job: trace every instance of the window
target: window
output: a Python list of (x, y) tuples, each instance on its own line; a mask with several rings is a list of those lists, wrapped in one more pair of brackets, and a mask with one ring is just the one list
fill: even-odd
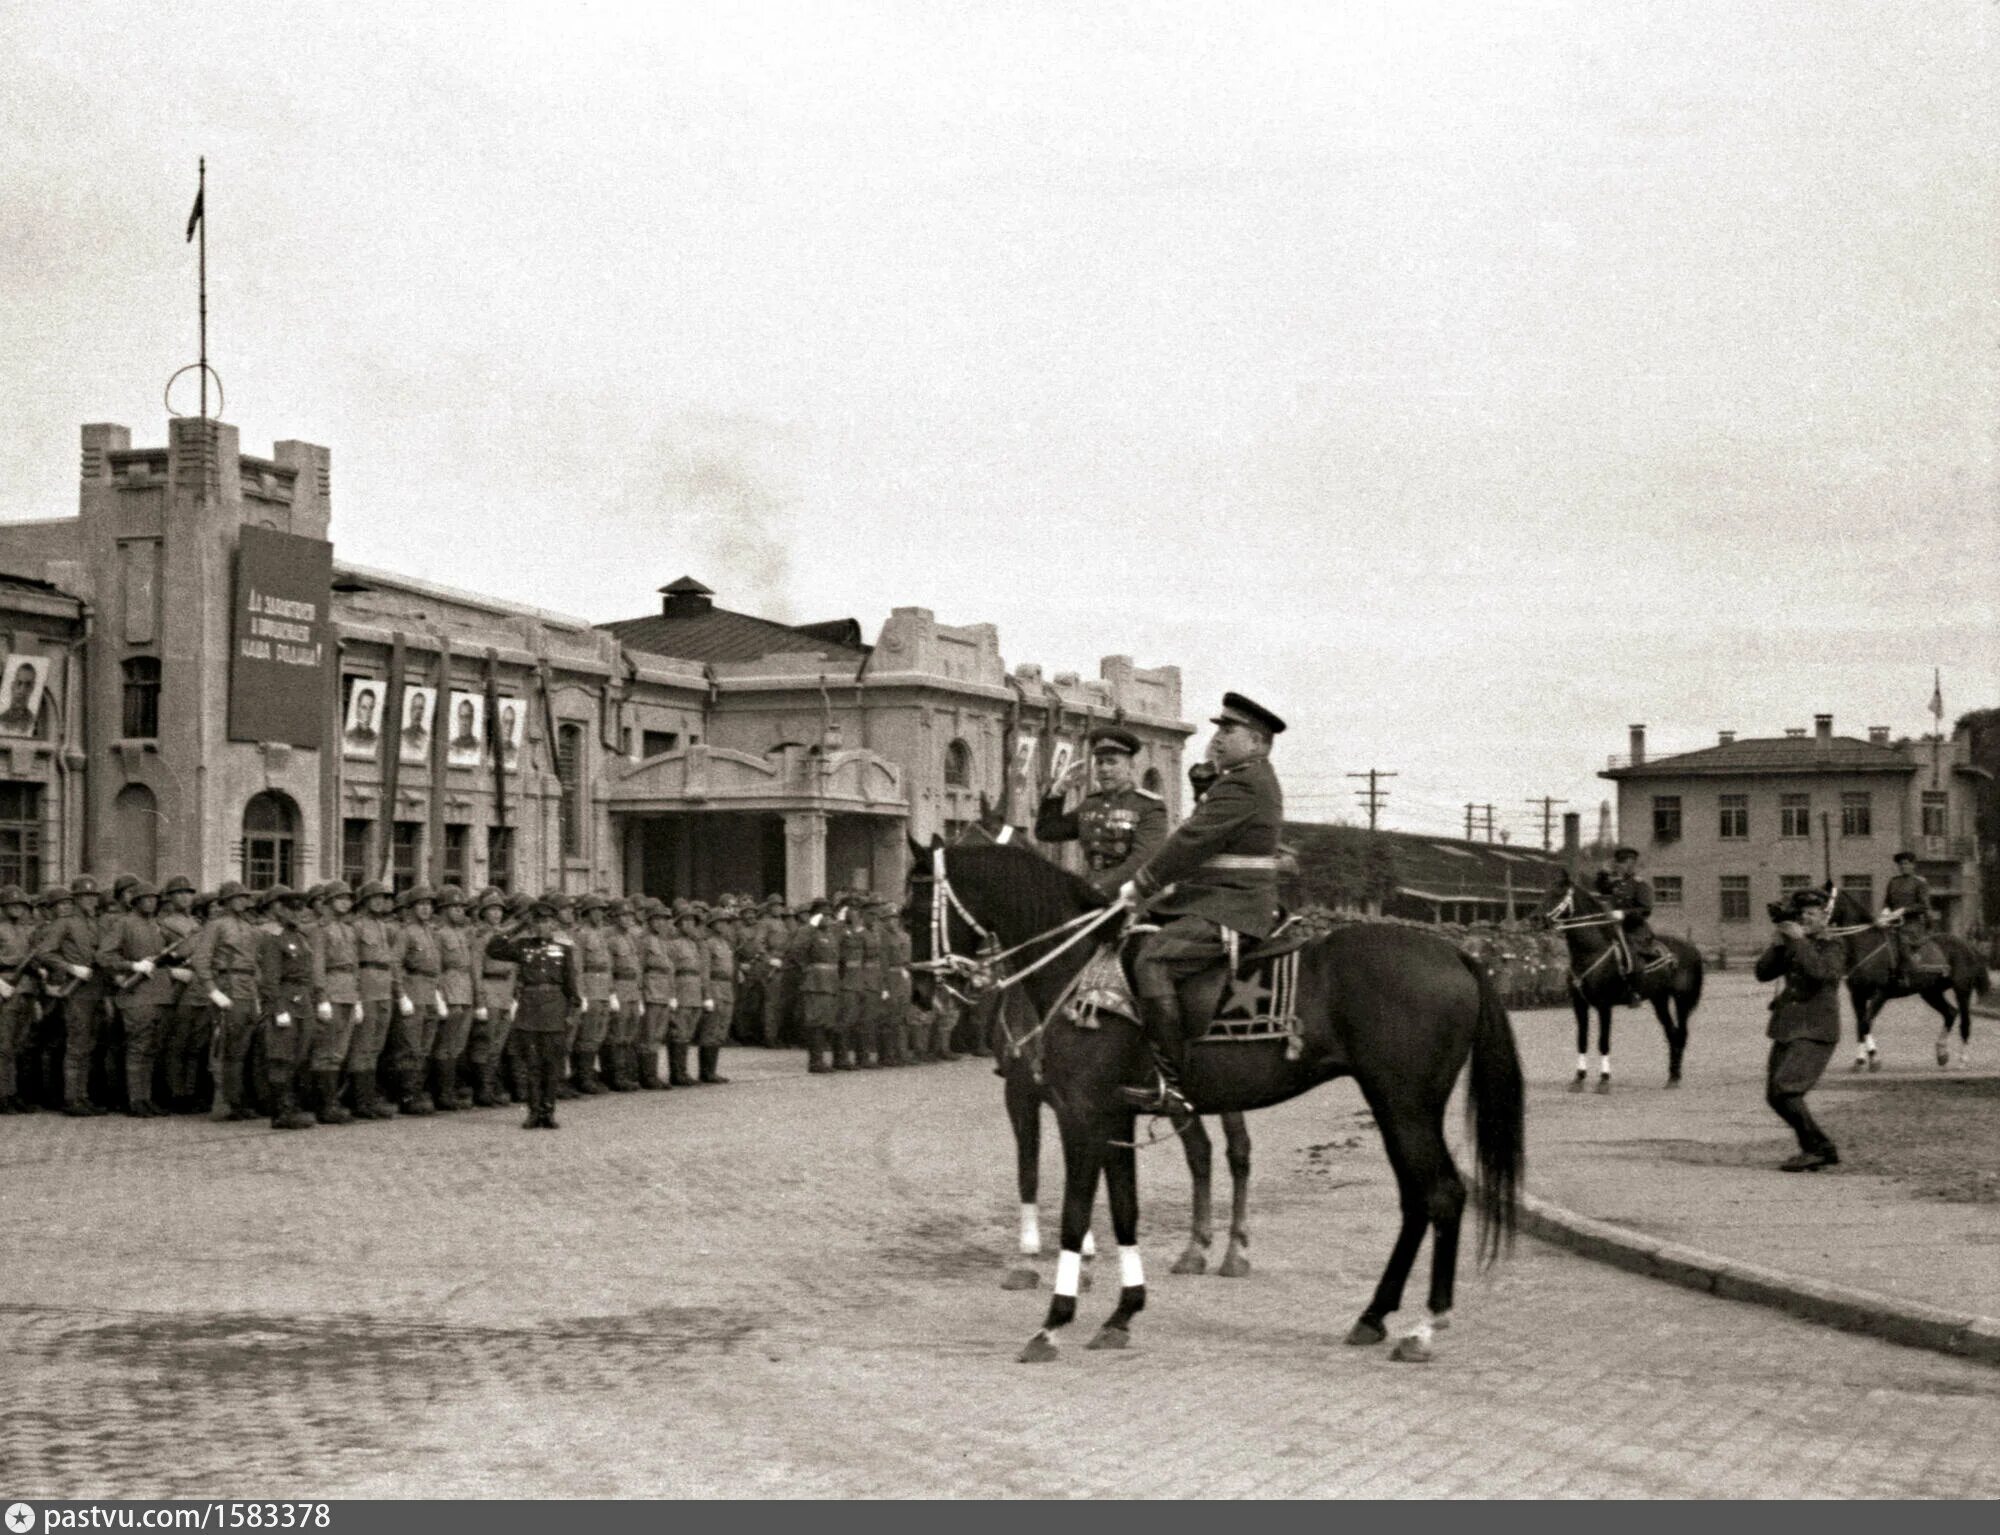
[(1682, 809), (1680, 796), (1655, 796), (1653, 802), (1653, 839), (1655, 843), (1671, 843), (1680, 839), (1682, 828)]
[(1743, 839), (1748, 837), (1748, 796), (1744, 794), (1720, 794), (1719, 799), (1719, 837), (1726, 840)]
[(398, 821), (393, 824), (391, 886), (396, 893), (400, 893), (417, 883), (423, 824), (419, 822)]
[(342, 824), (341, 876), (351, 887), (356, 888), (373, 878), (372, 839), (373, 822), (364, 818), (345, 818)]
[(296, 886), (296, 853), (298, 813), (290, 798), (275, 791), (263, 791), (247, 801), (243, 817), (242, 882), (255, 891), (277, 884)]
[(677, 732), (645, 730), (642, 736), (642, 752), (644, 757), (649, 759), (674, 751), (678, 745), (679, 737)]
[(1948, 798), (1945, 792), (1925, 791), (1922, 795), (1920, 827), (1922, 836), (1943, 838), (1948, 833)]
[(514, 832), (511, 827), (495, 827), (487, 828), (487, 875), (489, 884), (505, 892), (513, 891), (513, 842)]
[(1872, 836), (1872, 819), (1871, 796), (1866, 792), (1846, 792), (1841, 794), (1841, 833), (1842, 837), (1863, 838)]
[(1654, 877), (1653, 884), (1655, 907), (1683, 905), (1683, 876), (1662, 875)]
[(457, 886), (462, 891), (467, 889), (468, 875), (469, 825), (448, 823), (444, 826), (443, 865), (443, 882)]
[(582, 784), (583, 727), (572, 722), (558, 726), (557, 769), (561, 799), (560, 845), (563, 858), (580, 858), (583, 854)]
[(1780, 795), (1780, 838), (1809, 838), (1811, 834), (1810, 796), (1806, 794), (1789, 793)]
[(41, 785), (23, 782), (0, 782), (0, 883), (17, 884), (32, 894), (44, 884), (41, 852), (43, 813)]
[(156, 739), (158, 735), (158, 708), (161, 683), (161, 662), (153, 656), (134, 656), (123, 663), (123, 706), (122, 737), (126, 739)]
[(1747, 875), (1722, 875), (1719, 880), (1720, 920), (1727, 922), (1748, 921), (1750, 912), (1750, 881)]
[(1840, 889), (1861, 905), (1864, 910), (1873, 910), (1872, 875), (1865, 873), (1847, 873), (1840, 876)]
[(1812, 881), (1810, 875), (1800, 874), (1786, 874), (1779, 877), (1779, 890), (1781, 896), (1789, 896), (1797, 891), (1812, 887)]
[(946, 747), (944, 762), (944, 784), (949, 787), (970, 787), (972, 772), (972, 755), (969, 746), (962, 740), (954, 739)]

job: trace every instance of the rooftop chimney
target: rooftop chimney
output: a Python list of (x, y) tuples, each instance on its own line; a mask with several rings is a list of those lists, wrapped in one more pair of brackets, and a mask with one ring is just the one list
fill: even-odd
[(1815, 737), (1818, 744), (1822, 749), (1830, 745), (1832, 738), (1833, 716), (1828, 713), (1815, 714)]
[(1566, 860), (1574, 860), (1580, 852), (1580, 834), (1581, 814), (1577, 812), (1564, 812), (1562, 817), (1563, 835), (1563, 854)]
[(685, 618), (707, 613), (713, 609), (713, 591), (690, 576), (684, 576), (659, 590), (662, 595), (662, 615), (671, 618)]
[(1732, 730), (1720, 730), (1718, 736), (1718, 745), (1727, 746), (1734, 744), (1736, 739), (1736, 732)]
[(1642, 765), (1646, 759), (1646, 726), (1642, 723), (1629, 726), (1629, 763), (1633, 766)]
[(1885, 725), (1875, 725), (1868, 727), (1868, 739), (1871, 744), (1886, 746), (1890, 744), (1891, 728)]

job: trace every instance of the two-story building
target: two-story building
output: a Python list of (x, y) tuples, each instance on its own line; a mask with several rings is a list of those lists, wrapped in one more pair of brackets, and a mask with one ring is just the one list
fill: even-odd
[(1639, 850), (1655, 896), (1654, 927), (1707, 947), (1760, 947), (1767, 935), (1766, 903), (1830, 876), (1875, 911), (1899, 850), (1914, 851), (1946, 927), (1963, 932), (1980, 910), (1972, 785), (1987, 774), (1970, 763), (1967, 741), (1934, 737), (1892, 739), (1889, 727), (1870, 727), (1866, 739), (1834, 735), (1832, 715), (1818, 714), (1813, 729), (1793, 728), (1778, 737), (1742, 738), (1725, 730), (1714, 745), (1658, 757), (1648, 756), (1645, 725), (1631, 726), (1628, 754), (1613, 758), (1601, 776), (1617, 783), (1619, 835)]
[(793, 626), (723, 609), (697, 580), (665, 586), (660, 614), (603, 625), (334, 558), (328, 449), (281, 441), (268, 459), (241, 453), (235, 428), (208, 418), (178, 418), (160, 447), (135, 447), (123, 426), (84, 426), (78, 513), (0, 526), (0, 881), (37, 885), (84, 873), (298, 884), (334, 877), (713, 897), (725, 890), (803, 900), (836, 888), (900, 890), (910, 841), (951, 834), (989, 808), (1028, 828), (1037, 792), (1097, 724), (1116, 720), (1141, 737), (1143, 779), (1179, 811), (1183, 724), (1178, 670), (1108, 656), (1095, 679), (1004, 664), (992, 625), (945, 625), (923, 607), (895, 607), (870, 642), (857, 619)]

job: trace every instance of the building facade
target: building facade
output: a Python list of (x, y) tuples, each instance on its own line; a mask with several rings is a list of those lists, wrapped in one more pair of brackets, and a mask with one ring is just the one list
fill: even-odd
[(1728, 731), (1710, 748), (1649, 758), (1644, 725), (1631, 727), (1630, 750), (1599, 775), (1616, 782), (1620, 836), (1642, 853), (1642, 871), (1654, 884), (1654, 927), (1709, 948), (1760, 948), (1768, 932), (1767, 903), (1830, 876), (1876, 911), (1898, 850), (1914, 851), (1946, 929), (1963, 933), (1978, 919), (1980, 899), (1973, 787), (1986, 773), (1971, 764), (1964, 739), (1892, 739), (1888, 727), (1871, 727), (1866, 739), (1834, 735), (1832, 715), (1820, 714), (1811, 733), (1801, 727), (1774, 738), (1738, 739)]
[[(0, 878), (42, 883), (85, 871), (296, 885), (331, 876), (706, 897), (732, 890), (804, 900), (834, 888), (899, 890), (911, 840), (951, 834), (986, 813), (1031, 825), (1035, 793), (1095, 724), (1118, 720), (1145, 742), (1141, 771), (1178, 812), (1184, 741), (1178, 670), (1108, 657), (1095, 680), (1004, 664), (992, 625), (946, 626), (921, 607), (895, 607), (870, 644), (855, 620), (793, 627), (723, 609), (690, 578), (664, 588), (661, 614), (601, 625), (332, 559), (320, 590), (284, 598), (255, 588), (252, 546), (330, 558), (330, 454), (322, 446), (283, 441), (266, 460), (241, 453), (235, 428), (211, 419), (178, 418), (162, 447), (136, 449), (122, 426), (84, 427), (78, 515), (0, 525), (0, 630), (7, 641), (0, 729)], [(256, 722), (290, 711), (289, 739), (257, 739)]]

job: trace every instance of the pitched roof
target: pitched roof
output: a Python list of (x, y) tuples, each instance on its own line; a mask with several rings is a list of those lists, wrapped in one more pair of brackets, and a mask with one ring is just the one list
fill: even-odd
[(1284, 843), (1303, 852), (1315, 844), (1346, 843), (1360, 851), (1372, 836), (1387, 845), (1393, 855), (1397, 886), (1426, 900), (1504, 902), (1510, 891), (1516, 902), (1550, 888), (1564, 865), (1560, 854), (1517, 846), (1392, 831), (1369, 832), (1359, 827), (1287, 822), (1284, 829)]
[(1613, 766), (1598, 775), (1613, 780), (1661, 776), (1739, 776), (1765, 774), (1874, 773), (1914, 773), (1916, 761), (1898, 747), (1838, 735), (1823, 743), (1812, 735), (1773, 738), (1750, 738), (1665, 757), (1649, 757), (1644, 763)]
[(830, 624), (799, 628), (710, 606), (683, 614), (660, 614), (599, 624), (631, 650), (706, 662), (758, 659), (773, 654), (819, 654), (831, 660), (857, 664), (869, 654), (865, 645), (844, 643), (824, 632), (837, 626)]

